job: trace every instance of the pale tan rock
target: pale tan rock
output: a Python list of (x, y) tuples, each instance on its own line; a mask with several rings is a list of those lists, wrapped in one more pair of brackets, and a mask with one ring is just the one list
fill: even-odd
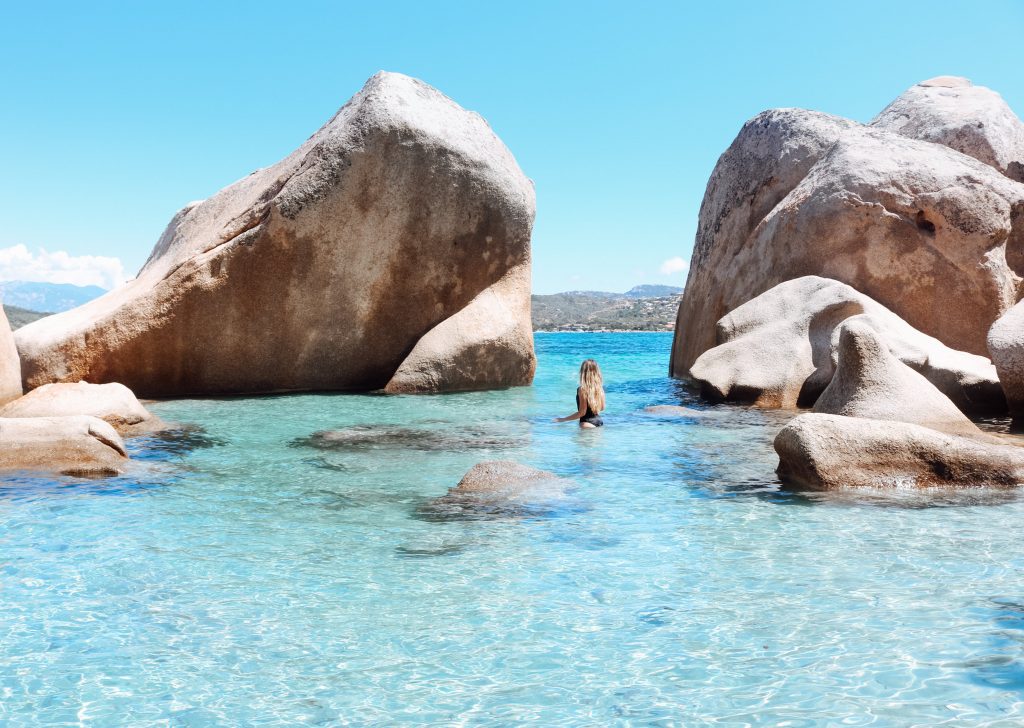
[(1017, 418), (1024, 417), (1024, 301), (1016, 305), (994, 323), (988, 335), (988, 348), (1006, 396), (1011, 414)]
[[(16, 332), (27, 388), (51, 382), (121, 382), (142, 397), (307, 390), (372, 390), (386, 386), (423, 338), (432, 335), (432, 352), (443, 360), (434, 367), (418, 353), (409, 366), (435, 375), (432, 388), (494, 387), (528, 383), (535, 361), (528, 319), (517, 320), (521, 331), (509, 332), (509, 321), (464, 315), (478, 329), (447, 338), (441, 324), (481, 300), (481, 295), (503, 280), (518, 280), (521, 286), (502, 289), (503, 305), (510, 310), (529, 306), (530, 237), (535, 203), (533, 187), (507, 149), (479, 115), (465, 110), (430, 86), (401, 74), (379, 73), (325, 125), (282, 162), (257, 171), (202, 202), (193, 203), (176, 214), (135, 281), (79, 308), (35, 322)], [(486, 374), (468, 371), (474, 356), (490, 365)], [(446, 350), (437, 340), (451, 340), (463, 353)]]
[(1024, 125), (997, 92), (982, 86), (975, 86), (967, 79), (955, 77), (940, 77), (913, 86), (896, 99), (871, 122), (872, 126), (886, 129), (911, 138), (942, 144), (979, 160), (1018, 182), (1024, 182)]
[(103, 420), (112, 426), (122, 435), (132, 435), (161, 429), (162, 423), (140, 403), (131, 390), (119, 383), (97, 384), (79, 382), (46, 384), (32, 391), (0, 408), (0, 418), (58, 417), (76, 415), (89, 415)]
[(678, 313), (670, 365), (671, 376), (686, 377), (697, 356), (716, 344), (714, 323), (741, 304), (775, 284), (799, 275), (778, 276), (759, 290), (732, 291), (730, 258), (742, 253), (755, 228), (804, 178), (821, 157), (830, 149), (844, 132), (858, 125), (854, 122), (831, 115), (800, 109), (773, 109), (761, 113), (746, 123), (730, 146), (720, 157), (708, 182), (698, 217), (698, 226), (686, 285)]
[(919, 372), (965, 412), (1005, 412), (1006, 403), (993, 366), (986, 358), (950, 349), (936, 339), (919, 332), (882, 305), (841, 282), (815, 276), (806, 276), (779, 284), (737, 308), (717, 322), (717, 345), (703, 353), (690, 369), (690, 376), (700, 384), (703, 394), (710, 399), (749, 402), (762, 407), (788, 408), (812, 405), (832, 379), (835, 370), (840, 326), (852, 317), (866, 321), (881, 337), (889, 351), (906, 365)]
[(525, 385), (532, 382), (536, 365), (534, 358), (521, 356), (521, 352), (532, 350), (532, 326), (530, 318), (530, 284), (528, 269), (521, 267), (481, 293), (465, 308), (439, 324), (421, 338), (383, 390), (390, 393), (407, 393), (470, 390), (485, 388), (499, 382), (508, 385)]
[(19, 397), (22, 393), (22, 384), (20, 360), (13, 335), (7, 317), (1, 305), (0, 308), (0, 405)]
[(111, 425), (97, 418), (88, 416), (69, 416), (65, 417), (13, 418), (0, 418), (0, 471), (38, 471), (69, 475), (112, 475), (122, 472), (127, 462), (127, 454), (123, 441)]
[(993, 321), (1015, 303), (1024, 267), (1024, 185), (1005, 177), (991, 167), (953, 149), (811, 112), (791, 109), (766, 112), (747, 123), (715, 167), (702, 205), (688, 281), (681, 301), (670, 369), (673, 376), (685, 377), (698, 356), (716, 344), (714, 323), (742, 304), (781, 282), (808, 274), (840, 280), (883, 305), (918, 330), (955, 349), (979, 355), (986, 353), (984, 336)]
[(916, 424), (824, 414), (811, 413), (797, 416), (781, 430), (773, 443), (780, 460), (777, 473), (790, 488), (820, 491), (857, 487), (881, 488), (944, 487), (1009, 487), (1024, 484), (1024, 448), (942, 433)]
[(469, 501), (486, 503), (498, 501), (505, 502), (517, 502), (540, 501), (563, 498), (573, 484), (568, 480), (549, 472), (511, 461), (484, 461), (473, 466), (453, 488), (438, 501), (447, 502)]
[(910, 423), (953, 434), (982, 437), (980, 429), (926, 379), (893, 356), (883, 339), (867, 320), (857, 317), (846, 320), (840, 327), (837, 351), (838, 363), (831, 381), (814, 404), (813, 412)]

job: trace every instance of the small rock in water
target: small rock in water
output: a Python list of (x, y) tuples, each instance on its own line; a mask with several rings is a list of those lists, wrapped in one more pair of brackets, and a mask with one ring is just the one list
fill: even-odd
[(114, 475), (121, 472), (128, 459), (124, 443), (116, 431), (107, 422), (91, 416), (70, 416), (66, 417), (0, 418), (0, 470), (13, 471), (37, 471), (79, 476)]
[(567, 500), (568, 492), (576, 486), (573, 482), (549, 472), (511, 461), (484, 461), (472, 467), (454, 487), (445, 495), (432, 501), (428, 507), (429, 511), (441, 516), (455, 516), (469, 514), (488, 514), (511, 515), (528, 513), (532, 510)]

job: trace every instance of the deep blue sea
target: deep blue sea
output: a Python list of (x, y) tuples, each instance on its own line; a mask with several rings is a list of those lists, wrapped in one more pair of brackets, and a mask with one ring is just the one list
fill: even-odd
[[(649, 404), (705, 405), (667, 376), (669, 334), (538, 334), (539, 366), (535, 386), (495, 392), (430, 396), (310, 395), (172, 401), (152, 406), (161, 417), (186, 426), (169, 437), (130, 440), (135, 460), (129, 475), (105, 480), (6, 479), (0, 482), (0, 724), (112, 726), (403, 725), (462, 726), (1020, 726), (1024, 719), (1024, 502), (1010, 493), (797, 495), (779, 489), (771, 441), (787, 415), (723, 406), (693, 418), (660, 419), (641, 412)], [(508, 458), (553, 471), (578, 484), (566, 498), (508, 512), (449, 512), (432, 506), (476, 461)], [(608, 399), (605, 428), (592, 431), (550, 421), (573, 411), (577, 367), (588, 356), (604, 369)], [(335, 448), (323, 448), (313, 433), (346, 428), (363, 434)]]

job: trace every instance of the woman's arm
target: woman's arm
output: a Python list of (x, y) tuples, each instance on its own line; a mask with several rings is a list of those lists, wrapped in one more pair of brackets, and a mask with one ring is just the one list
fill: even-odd
[(578, 392), (577, 400), (578, 402), (578, 411), (571, 415), (563, 417), (555, 418), (554, 421), (559, 423), (564, 422), (578, 420), (585, 416), (587, 409), (587, 403), (584, 395), (580, 392)]

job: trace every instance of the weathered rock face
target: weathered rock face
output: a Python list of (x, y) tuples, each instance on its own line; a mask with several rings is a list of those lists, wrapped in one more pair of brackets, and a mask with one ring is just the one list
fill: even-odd
[(717, 345), (703, 353), (689, 370), (707, 398), (748, 402), (765, 407), (811, 406), (831, 380), (836, 366), (840, 324), (854, 316), (864, 320), (880, 335), (890, 352), (906, 365), (919, 372), (963, 410), (971, 412), (1005, 412), (1006, 403), (993, 366), (986, 358), (950, 349), (937, 340), (919, 332), (883, 306), (843, 283), (815, 276), (806, 276), (780, 284), (738, 307), (717, 323)]
[(914, 424), (813, 413), (797, 416), (780, 431), (773, 444), (780, 459), (778, 470), (781, 479), (790, 487), (811, 490), (828, 490), (852, 487), (895, 488), (936, 486), (957, 487), (1006, 487), (1024, 484), (1024, 448), (947, 434)]
[(1024, 417), (1024, 301), (1016, 305), (994, 323), (988, 335), (988, 348), (1006, 396), (1011, 414), (1017, 418)]
[(0, 305), (0, 405), (22, 395), (22, 387), (20, 361), (13, 335), (5, 313)]
[(140, 403), (131, 390), (119, 383), (99, 384), (79, 383), (58, 383), (44, 385), (9, 403), (0, 409), (0, 418), (58, 417), (76, 415), (86, 415), (102, 419), (122, 434), (135, 434), (159, 428), (160, 422)]
[(839, 330), (838, 361), (834, 377), (814, 405), (813, 412), (862, 418), (912, 423), (947, 433), (980, 437), (983, 433), (951, 401), (922, 376), (908, 367), (891, 354), (887, 346), (868, 320), (855, 316), (845, 321)]
[(117, 432), (107, 423), (97, 418), (88, 416), (70, 416), (21, 419), (0, 418), (0, 471), (39, 471), (70, 475), (110, 475), (120, 473), (127, 462), (125, 446)]
[(805, 275), (820, 275), (844, 282), (885, 306), (915, 328), (958, 350), (985, 354), (984, 336), (992, 322), (1015, 302), (1024, 266), (1024, 186), (969, 156), (940, 145), (808, 111), (789, 109), (764, 112), (746, 124), (715, 167), (702, 205), (688, 281), (679, 309), (671, 365), (671, 374), (684, 378), (699, 355), (716, 344), (714, 323), (741, 304), (781, 282)]
[[(365, 390), (382, 388), (401, 370), (394, 389), (439, 390), (528, 384), (535, 368), (529, 314), (530, 235), (534, 213), (534, 190), (507, 149), (478, 114), (466, 111), (425, 83), (397, 74), (378, 73), (330, 121), (286, 159), (236, 182), (204, 202), (190, 204), (175, 216), (135, 281), (75, 310), (52, 316), (20, 329), (16, 334), (27, 388), (55, 381), (122, 382), (141, 396), (306, 390)], [(478, 313), (483, 308), (504, 313), (496, 320)]]
[(982, 86), (974, 86), (968, 79), (956, 77), (939, 77), (913, 86), (896, 99), (871, 122), (872, 126), (886, 129), (911, 138), (937, 143), (959, 151), (993, 167), (1006, 176), (1024, 183), (1024, 125), (998, 93)]

